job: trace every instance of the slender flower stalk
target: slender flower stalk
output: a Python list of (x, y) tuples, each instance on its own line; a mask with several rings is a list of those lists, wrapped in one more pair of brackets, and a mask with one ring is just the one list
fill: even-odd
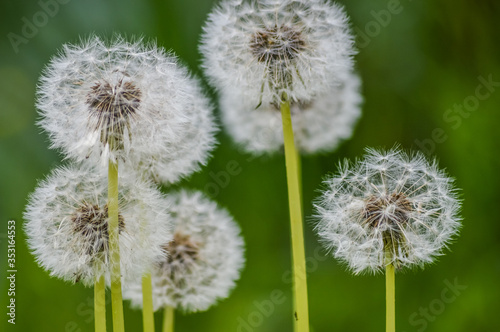
[(395, 270), (394, 265), (390, 264), (386, 266), (386, 332), (395, 332)]
[(164, 309), (164, 315), (163, 328), (162, 332), (173, 332), (174, 330), (174, 323), (175, 315), (174, 308), (171, 306), (166, 306)]
[(293, 286), (294, 302), (294, 330), (302, 332), (309, 331), (307, 285), (304, 242), (303, 235), (303, 225), (302, 206), (300, 189), (298, 153), (295, 147), (291, 117), (290, 110), (290, 103), (286, 95), (281, 104), (281, 109), (283, 128), (285, 153), (288, 191), (290, 217), (294, 280)]
[(106, 332), (106, 321), (105, 288), (105, 281), (104, 276), (100, 276), (96, 281), (94, 287), (94, 312), (95, 328), (95, 332)]
[(143, 276), (142, 281), (143, 303), (143, 332), (155, 332), (154, 320), (153, 299), (152, 290), (152, 286), (151, 273), (148, 273)]
[(124, 323), (122, 297), (120, 262), (119, 234), (118, 215), (118, 164), (113, 162), (110, 159), (108, 169), (108, 207), (109, 219), (108, 223), (109, 231), (109, 245), (111, 272), (111, 287), (112, 307), (113, 329), (116, 332), (124, 332)]

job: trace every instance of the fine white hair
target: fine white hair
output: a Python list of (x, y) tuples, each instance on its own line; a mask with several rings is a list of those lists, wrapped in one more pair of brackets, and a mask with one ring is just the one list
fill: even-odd
[(89, 159), (96, 163), (106, 164), (110, 160), (131, 165), (141, 164), (160, 181), (172, 182), (199, 169), (200, 165), (205, 164), (215, 143), (214, 135), (216, 130), (212, 114), (212, 105), (203, 93), (197, 80), (178, 62), (177, 58), (152, 43), (146, 44), (140, 39), (129, 41), (118, 35), (108, 43), (93, 34), (77, 44), (65, 44), (59, 55), (53, 57), (41, 76), (37, 91), (37, 106), (41, 115), (39, 125), (49, 133), (52, 148), (60, 148), (66, 157), (78, 161)]
[(318, 219), (316, 230), (325, 247), (338, 259), (346, 264), (355, 274), (367, 271), (375, 273), (390, 264), (398, 268), (424, 265), (433, 261), (435, 257), (441, 255), (448, 244), (457, 233), (461, 224), (459, 214), (461, 203), (456, 194), (452, 179), (439, 169), (436, 161), (428, 162), (422, 153), (414, 153), (409, 155), (397, 148), (386, 151), (368, 149), (365, 158), (353, 164), (346, 162), (341, 165), (339, 174), (330, 177), (325, 181), (326, 189), (315, 205)]
[(241, 101), (254, 109), (262, 104), (279, 103), (285, 94), (290, 101), (308, 103), (316, 96), (322, 95), (340, 83), (339, 79), (343, 72), (351, 70), (353, 65), (352, 56), (355, 52), (353, 48), (353, 38), (348, 25), (348, 19), (342, 7), (325, 0), (266, 0), (260, 1), (226, 0), (221, 2), (209, 16), (205, 26), (200, 49), (204, 57), (203, 67), (212, 84), (220, 91), (231, 95), (235, 89), (240, 90)]
[[(95, 167), (73, 163), (66, 166), (55, 169), (36, 189), (31, 195), (24, 215), (28, 244), (38, 263), (52, 275), (71, 282), (81, 282), (87, 286), (93, 285), (98, 278), (104, 275), (108, 283), (111, 270), (108, 247), (107, 177)], [(167, 211), (169, 203), (155, 186), (129, 174), (119, 174), (119, 242), (121, 271), (124, 281), (137, 279), (146, 271), (150, 270), (155, 261), (166, 256), (161, 245), (172, 237), (170, 218)]]
[[(219, 208), (217, 204), (207, 198), (202, 193), (183, 190), (169, 195), (170, 211), (174, 225), (174, 240), (170, 242), (166, 239), (163, 246), (168, 252), (169, 257), (157, 261), (156, 267), (152, 270), (153, 302), (155, 310), (163, 307), (170, 306), (184, 312), (205, 311), (219, 300), (228, 297), (230, 290), (234, 287), (244, 263), (244, 244), (238, 226), (226, 210)], [(141, 285), (139, 281), (125, 285), (124, 298), (131, 300), (132, 305), (136, 307), (142, 307), (142, 296)]]
[[(340, 80), (340, 85), (333, 88), (327, 93), (317, 97), (307, 103), (291, 102), (291, 115), (293, 126), (295, 143), (299, 151), (303, 154), (310, 154), (333, 151), (342, 142), (351, 137), (355, 125), (361, 114), (360, 106), (362, 99), (359, 89), (361, 82), (358, 76), (353, 73), (346, 73)], [(220, 103), (222, 123), (238, 146), (244, 150), (256, 155), (280, 152), (283, 145), (283, 133), (280, 106), (276, 104), (267, 104), (255, 109), (241, 102), (241, 98), (236, 94), (222, 94)]]

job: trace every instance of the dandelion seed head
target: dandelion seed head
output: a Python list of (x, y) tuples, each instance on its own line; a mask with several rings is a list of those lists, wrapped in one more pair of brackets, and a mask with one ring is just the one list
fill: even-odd
[(457, 198), (452, 179), (439, 169), (436, 162), (428, 163), (425, 157), (419, 152), (409, 156), (397, 148), (387, 151), (379, 151), (368, 148), (366, 157), (352, 165), (346, 162), (340, 166), (340, 175), (334, 176), (325, 181), (326, 189), (315, 205), (318, 219), (316, 230), (323, 243), (334, 256), (349, 266), (355, 273), (381, 271), (387, 264), (392, 264), (398, 268), (421, 266), (432, 261), (443, 252), (460, 227), (460, 202)]
[[(104, 276), (109, 284), (110, 271), (107, 194), (107, 177), (98, 168), (80, 164), (70, 164), (54, 170), (48, 178), (39, 185), (31, 195), (24, 215), (28, 244), (40, 265), (52, 275), (70, 282), (80, 282), (89, 287), (100, 277)], [(129, 174), (120, 174), (119, 214), (118, 219), (121, 273), (125, 280), (140, 278), (143, 273), (151, 268), (156, 261), (165, 257), (165, 253), (162, 248), (165, 239), (171, 239), (170, 221), (167, 211), (168, 203), (158, 190), (149, 183), (140, 180)]]
[[(170, 306), (185, 312), (205, 311), (219, 300), (227, 297), (230, 291), (234, 287), (244, 263), (243, 244), (239, 228), (230, 215), (199, 192), (179, 191), (168, 196), (171, 205), (170, 213), (174, 221), (174, 237), (172, 241), (165, 242), (164, 247), (169, 257), (158, 260), (156, 267), (152, 272), (153, 302), (155, 310), (166, 306)], [(124, 298), (131, 300), (132, 305), (136, 307), (142, 307), (142, 294), (140, 282), (125, 284)]]
[(233, 93), (235, 88), (243, 92), (242, 99), (255, 107), (273, 103), (279, 103), (285, 94), (290, 100), (308, 102), (317, 95), (321, 95), (339, 83), (338, 78), (341, 72), (352, 70), (353, 39), (349, 30), (347, 17), (341, 7), (324, 0), (296, 1), (292, 0), (280, 1), (269, 0), (252, 1), (225, 0), (209, 16), (202, 39), (201, 51), (204, 56), (204, 66), (206, 74), (216, 88), (226, 94)]
[[(361, 80), (355, 73), (344, 73), (340, 79), (340, 84), (329, 92), (308, 102), (299, 100), (291, 103), (291, 114), (294, 131), (294, 137), (297, 148), (303, 154), (311, 154), (331, 151), (338, 147), (343, 141), (351, 137), (355, 126), (361, 114), (360, 106), (362, 102), (360, 91)], [(273, 103), (263, 105), (256, 109), (249, 108), (248, 104), (242, 103), (239, 94), (222, 94), (220, 103), (221, 117), (223, 124), (237, 145), (244, 150), (256, 155), (271, 154), (283, 150), (283, 136), (281, 115), (279, 104)]]
[(212, 115), (212, 105), (203, 93), (199, 83), (178, 61), (176, 57), (151, 43), (145, 43), (140, 39), (128, 41), (118, 35), (108, 43), (93, 35), (76, 44), (65, 44), (58, 55), (53, 57), (41, 76), (37, 91), (37, 106), (41, 116), (38, 124), (48, 132), (52, 143), (51, 147), (61, 149), (67, 157), (77, 161), (88, 159), (106, 164), (110, 160), (132, 165), (142, 163), (161, 181), (172, 182), (197, 170), (206, 162), (215, 143), (214, 135), (217, 129)]
[(137, 113), (140, 103), (141, 92), (133, 83), (120, 80), (117, 84), (113, 86), (108, 82), (97, 83), (91, 87), (91, 90), (88, 95), (87, 102), (89, 106), (89, 115), (95, 124), (95, 130), (101, 132), (101, 142), (104, 144), (113, 145), (113, 149), (119, 148), (117, 142), (121, 142), (124, 132), (124, 127), (128, 125), (130, 117)]

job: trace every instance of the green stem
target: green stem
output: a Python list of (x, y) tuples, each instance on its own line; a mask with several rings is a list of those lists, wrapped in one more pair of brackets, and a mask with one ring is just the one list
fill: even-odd
[(105, 297), (105, 283), (104, 276), (102, 276), (97, 280), (95, 281), (94, 292), (94, 310), (95, 328), (95, 332), (106, 332), (106, 328)]
[(291, 237), (294, 280), (293, 288), (294, 300), (294, 330), (297, 332), (309, 332), (308, 304), (306, 271), (304, 241), (303, 234), (303, 225), (302, 208), (299, 179), (299, 174), (298, 153), (295, 147), (291, 117), (289, 100), (286, 96), (281, 104), (281, 111), (283, 127), (288, 193), (291, 228)]
[(173, 332), (174, 330), (174, 308), (170, 306), (166, 306), (164, 310), (164, 311), (163, 332)]
[(118, 164), (111, 161), (109, 161), (108, 174), (108, 194), (109, 242), (109, 247), (111, 278), (111, 289), (112, 307), (113, 329), (114, 332), (124, 332), (124, 322), (122, 296), (120, 261), (119, 238), (118, 213)]
[(299, 185), (299, 195), (301, 204), (301, 208), (303, 212), (303, 190), (302, 171), (302, 165), (301, 156), (299, 151), (296, 147), (295, 149), (296, 150), (297, 170), (297, 174)]
[(393, 264), (386, 265), (386, 332), (395, 332), (395, 270)]
[(143, 332), (154, 332), (155, 328), (154, 323), (153, 298), (152, 291), (152, 282), (151, 275), (152, 274), (148, 273), (142, 277), (142, 281), (143, 303)]

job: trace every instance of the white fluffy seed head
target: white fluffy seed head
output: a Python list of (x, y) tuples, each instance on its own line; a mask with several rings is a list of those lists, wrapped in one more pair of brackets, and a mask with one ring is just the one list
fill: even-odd
[(436, 162), (429, 163), (420, 152), (409, 155), (395, 148), (386, 152), (368, 149), (365, 158), (352, 165), (346, 161), (340, 168), (340, 174), (325, 180), (326, 189), (316, 205), (318, 221), (316, 229), (322, 242), (335, 257), (348, 265), (354, 273), (369, 272), (378, 272), (391, 263), (398, 268), (424, 265), (433, 261), (435, 257), (442, 254), (443, 250), (458, 231), (460, 224), (459, 212), (461, 203), (457, 198), (452, 179), (439, 169)]
[[(362, 99), (360, 92), (360, 79), (355, 73), (349, 73), (341, 76), (340, 85), (334, 88), (328, 93), (318, 96), (308, 103), (296, 102), (291, 102), (291, 114), (294, 131), (294, 137), (296, 145), (300, 152), (304, 154), (332, 151), (344, 140), (351, 136), (355, 125), (361, 114), (360, 106)], [(224, 126), (230, 134), (234, 141), (244, 150), (257, 155), (276, 152), (281, 150), (283, 146), (283, 135), (280, 105), (273, 103), (263, 105), (257, 109), (253, 109), (246, 104), (242, 103), (238, 94), (223, 94), (220, 101), (221, 115)]]
[(95, 36), (91, 36), (77, 44), (66, 44), (58, 56), (53, 58), (41, 76), (37, 94), (37, 106), (41, 113), (40, 126), (49, 132), (53, 148), (60, 148), (69, 157), (79, 161), (90, 158), (105, 163), (109, 160), (134, 161), (129, 163), (144, 162), (159, 179), (171, 182), (181, 176), (189, 174), (206, 161), (214, 144), (214, 133), (216, 129), (211, 115), (212, 107), (202, 92), (198, 82), (180, 65), (175, 57), (152, 44), (145, 45), (141, 39), (129, 42), (118, 36), (108, 43)]
[(235, 88), (243, 92), (242, 100), (255, 108), (261, 104), (279, 103), (285, 95), (293, 101), (310, 102), (315, 96), (324, 94), (339, 83), (338, 79), (342, 72), (352, 70), (353, 40), (343, 8), (326, 0), (265, 0), (259, 1), (225, 0), (210, 14), (204, 32), (200, 49), (204, 56), (204, 67), (206, 74), (216, 88), (228, 94)]
[[(168, 258), (159, 260), (152, 273), (153, 295), (153, 302), (155, 310), (166, 306), (170, 306), (185, 312), (193, 312), (206, 310), (219, 300), (227, 297), (230, 290), (234, 287), (244, 263), (244, 256), (243, 241), (240, 235), (240, 229), (226, 210), (219, 208), (215, 202), (211, 201), (198, 192), (181, 191), (168, 196), (171, 205), (170, 210), (174, 225), (174, 239), (170, 242), (168, 238), (164, 243), (164, 247), (168, 254)], [(141, 285), (139, 281), (125, 285), (124, 298), (131, 300), (133, 306), (142, 307), (142, 296)]]
[[(101, 276), (105, 276), (109, 284), (109, 273), (111, 269), (108, 248), (108, 236), (107, 177), (96, 168), (82, 165), (72, 164), (57, 169), (31, 194), (24, 216), (28, 243), (39, 264), (52, 275), (71, 282), (81, 282), (89, 287)], [(135, 180), (136, 177), (119, 175), (119, 239), (121, 271), (124, 281), (137, 279), (159, 259), (165, 258), (165, 254), (161, 246), (166, 239), (172, 239), (171, 225), (167, 210), (168, 203), (158, 190), (149, 183)]]

